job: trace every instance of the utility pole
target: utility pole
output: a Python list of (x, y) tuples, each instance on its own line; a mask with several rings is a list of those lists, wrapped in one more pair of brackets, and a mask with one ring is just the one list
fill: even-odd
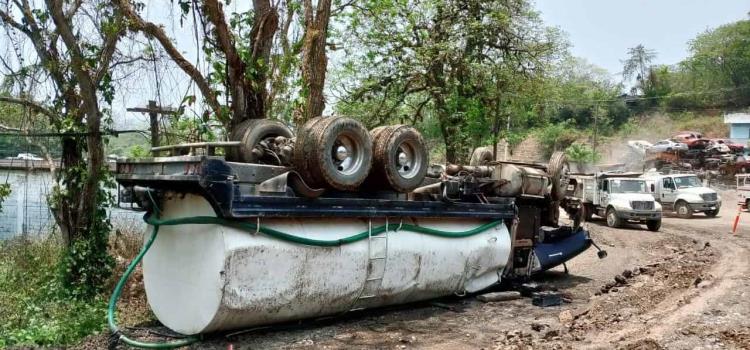
[(173, 115), (177, 113), (177, 111), (170, 107), (164, 108), (160, 106), (157, 106), (156, 101), (149, 100), (147, 107), (137, 107), (127, 108), (127, 111), (132, 112), (148, 113), (150, 118), (151, 146), (152, 147), (156, 147), (160, 145), (159, 136), (159, 126), (158, 121), (159, 115)]

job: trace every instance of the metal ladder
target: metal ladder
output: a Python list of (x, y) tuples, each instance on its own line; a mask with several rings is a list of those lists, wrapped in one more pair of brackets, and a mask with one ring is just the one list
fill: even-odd
[(377, 297), (386, 271), (388, 251), (388, 234), (389, 230), (388, 221), (386, 217), (386, 229), (384, 233), (380, 235), (372, 235), (372, 219), (368, 219), (368, 261), (366, 277), (365, 281), (357, 297), (350, 308), (350, 312), (364, 309), (367, 300)]

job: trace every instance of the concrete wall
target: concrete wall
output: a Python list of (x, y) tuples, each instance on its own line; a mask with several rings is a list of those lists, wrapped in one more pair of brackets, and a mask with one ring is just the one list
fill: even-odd
[(730, 138), (734, 141), (739, 143), (746, 144), (750, 141), (750, 123), (738, 123), (736, 124), (729, 124), (730, 134)]

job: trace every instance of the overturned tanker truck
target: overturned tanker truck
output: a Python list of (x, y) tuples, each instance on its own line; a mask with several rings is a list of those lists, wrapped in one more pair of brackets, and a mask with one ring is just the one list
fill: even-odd
[[(594, 244), (583, 227), (558, 226), (558, 206), (567, 185), (567, 164), (563, 154), (556, 153), (548, 165), (489, 161), (467, 165), (430, 165), (424, 141), (416, 129), (403, 125), (379, 127), (368, 132), (360, 122), (344, 117), (322, 117), (309, 120), (295, 135), (280, 122), (260, 119), (243, 121), (230, 136), (230, 141), (156, 147), (154, 157), (118, 160), (115, 176), (120, 188), (120, 206), (146, 211), (144, 218), (150, 227), (144, 249), (132, 265), (142, 258), (144, 282), (148, 301), (158, 320), (174, 331), (189, 335), (261, 325), (480, 291), (505, 280), (519, 279), (561, 265)], [(114, 308), (111, 302), (109, 323), (115, 333)]]

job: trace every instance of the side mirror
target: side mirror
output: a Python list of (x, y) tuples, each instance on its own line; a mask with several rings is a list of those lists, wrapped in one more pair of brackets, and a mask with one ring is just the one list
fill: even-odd
[(650, 185), (650, 190), (652, 193), (655, 192), (655, 185), (653, 184)]

